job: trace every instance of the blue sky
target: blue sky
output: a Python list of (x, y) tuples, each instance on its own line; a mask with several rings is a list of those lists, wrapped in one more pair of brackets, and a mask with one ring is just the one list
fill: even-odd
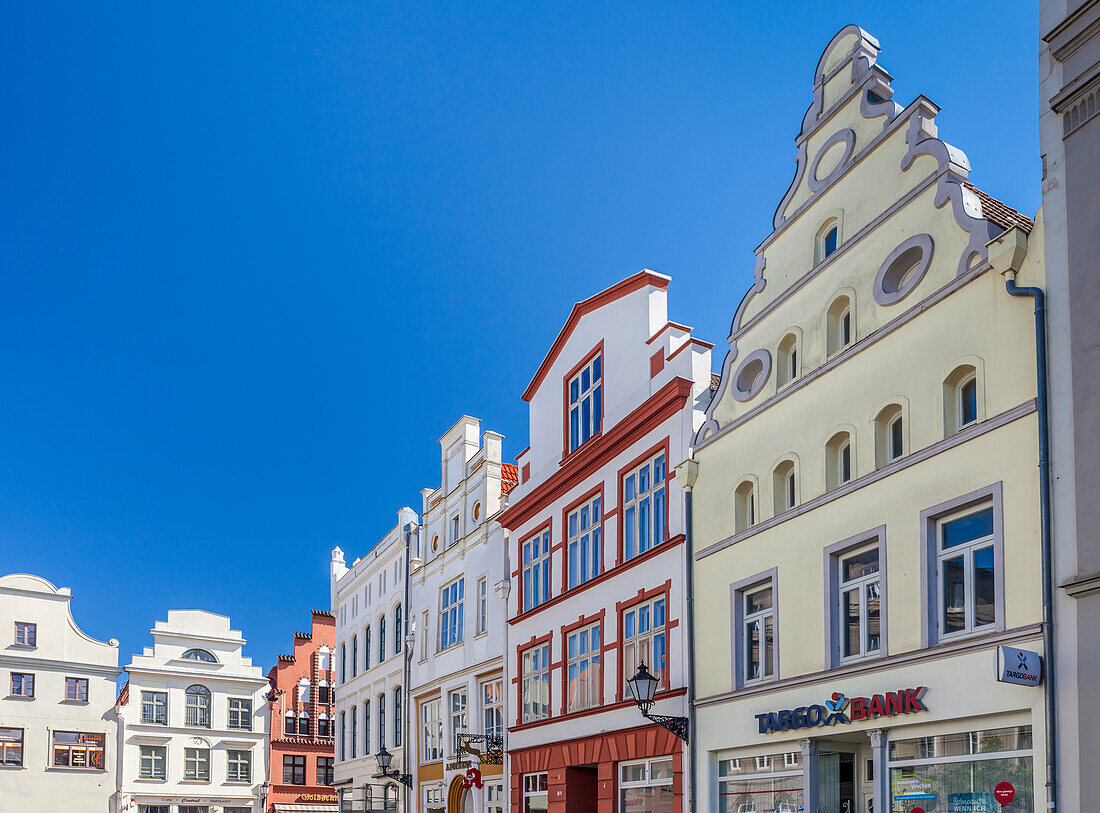
[(941, 106), (940, 136), (968, 152), (976, 185), (1031, 215), (1040, 203), (1036, 12), (1032, 3), (650, 3), (169, 3), (11, 4), (0, 31), (3, 125), (0, 141), (0, 572), (29, 571), (74, 589), (77, 622), (97, 638), (119, 637), (123, 663), (150, 640), (147, 630), (171, 608), (201, 608), (228, 614), (250, 642), (246, 652), (266, 668), (328, 600), (328, 553), (337, 543), (354, 559), (392, 526), (397, 509), (439, 483), (439, 437), (464, 412), (505, 434), (506, 458), (527, 445), (524, 388), (574, 302), (646, 266), (672, 276), (669, 315), (715, 343), (718, 367), (732, 314), (751, 276), (753, 256), (794, 170), (794, 137), (808, 103), (815, 62), (836, 29), (854, 21), (878, 37), (901, 104), (922, 93)]

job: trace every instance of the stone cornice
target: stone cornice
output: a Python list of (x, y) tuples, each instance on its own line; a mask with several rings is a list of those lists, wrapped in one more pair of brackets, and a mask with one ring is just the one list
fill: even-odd
[(45, 658), (39, 658), (32, 655), (21, 655), (15, 656), (5, 653), (0, 653), (0, 667), (9, 667), (41, 671), (65, 672), (71, 675), (78, 673), (92, 674), (105, 677), (116, 678), (124, 671), (121, 667), (72, 661), (64, 661)]

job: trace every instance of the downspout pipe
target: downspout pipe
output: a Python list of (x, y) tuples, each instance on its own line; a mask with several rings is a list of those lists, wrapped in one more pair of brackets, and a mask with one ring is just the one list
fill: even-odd
[(1045, 295), (1042, 288), (1016, 285), (1016, 277), (1027, 250), (1027, 234), (1018, 227), (1013, 227), (988, 243), (988, 254), (991, 264), (1004, 276), (1006, 292), (1014, 297), (1030, 297), (1034, 303), (1038, 433), (1039, 441), (1040, 543), (1042, 578), (1042, 623), (1045, 664), (1044, 687), (1045, 715), (1045, 740), (1047, 809), (1054, 812), (1057, 808), (1058, 775), (1057, 768), (1057, 710), (1055, 688), (1055, 653), (1053, 623), (1053, 588), (1052, 519), (1050, 489), (1049, 388), (1047, 362)]
[[(402, 630), (398, 631), (402, 636), (404, 662), (403, 666), (402, 729), (402, 772), (412, 774), (412, 761), (417, 755), (410, 756), (410, 747), (409, 710), (411, 703), (410, 681), (411, 677), (411, 663), (413, 652), (409, 639), (410, 620), (410, 578), (411, 550), (413, 539), (419, 540), (420, 525), (414, 521), (406, 525), (405, 540)], [(409, 805), (410, 788), (403, 784), (404, 810), (408, 813), (411, 809)]]
[(694, 577), (693, 512), (693, 488), (698, 476), (698, 462), (690, 457), (677, 467), (677, 475), (684, 490), (685, 508), (686, 594), (687, 616), (687, 636), (686, 649), (687, 659), (689, 755), (688, 784), (689, 812), (695, 813), (697, 806), (697, 779), (696, 775), (697, 757), (696, 709), (695, 648)]

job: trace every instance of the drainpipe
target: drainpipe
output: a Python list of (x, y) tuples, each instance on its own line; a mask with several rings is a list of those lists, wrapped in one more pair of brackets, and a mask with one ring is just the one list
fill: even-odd
[(688, 721), (689, 741), (688, 745), (689, 759), (688, 784), (689, 808), (690, 813), (696, 813), (696, 760), (698, 736), (696, 729), (696, 710), (695, 706), (696, 692), (695, 669), (694, 573), (692, 491), (698, 476), (698, 462), (690, 457), (677, 467), (677, 476), (684, 490), (685, 500), (685, 545), (687, 565), (686, 572), (687, 636), (686, 650), (688, 663)]
[(1057, 805), (1057, 716), (1055, 689), (1055, 660), (1053, 630), (1053, 569), (1052, 565), (1048, 407), (1049, 403), (1044, 292), (1041, 288), (1017, 286), (1015, 279), (1027, 251), (1027, 235), (1020, 227), (1012, 227), (987, 244), (990, 263), (1005, 279), (1006, 291), (1012, 296), (1033, 298), (1034, 303), (1037, 397), (1037, 411), (1039, 442), (1040, 530), (1042, 581), (1042, 622), (1044, 655), (1046, 660), (1044, 681), (1047, 809), (1055, 812)]
[[(411, 662), (413, 651), (409, 641), (410, 615), (409, 599), (410, 595), (410, 566), (412, 541), (419, 538), (420, 526), (415, 520), (405, 526), (405, 540), (402, 630), (398, 631), (402, 636), (404, 662), (403, 667), (402, 728), (402, 772), (413, 775), (409, 744), (410, 740), (409, 713), (411, 702), (410, 682)], [(410, 788), (402, 783), (403, 790), (404, 810), (408, 813), (411, 809), (409, 805), (409, 796)]]

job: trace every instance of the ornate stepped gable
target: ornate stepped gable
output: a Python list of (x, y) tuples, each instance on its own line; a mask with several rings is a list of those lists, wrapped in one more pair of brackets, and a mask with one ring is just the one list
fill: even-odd
[[(720, 407), (732, 399), (743, 403), (756, 395), (737, 391), (738, 374), (754, 356), (762, 362), (757, 380), (764, 380), (771, 370), (770, 350), (751, 348), (743, 355), (739, 345), (745, 334), (789, 293), (801, 287), (832, 264), (810, 256), (805, 264), (773, 263), (775, 271), (769, 271), (768, 256), (792, 239), (804, 239), (805, 222), (820, 220), (841, 193), (853, 194), (851, 179), (880, 152), (894, 154), (902, 179), (895, 196), (886, 202), (870, 222), (854, 223), (843, 243), (854, 243), (885, 224), (887, 220), (934, 185), (933, 207), (939, 211), (949, 206), (954, 226), (966, 239), (951, 261), (954, 277), (978, 273), (988, 267), (986, 243), (1013, 225), (1031, 231), (1032, 220), (979, 190), (967, 180), (971, 168), (965, 153), (939, 138), (935, 118), (940, 108), (921, 95), (904, 108), (893, 100), (892, 77), (877, 63), (880, 47), (876, 39), (855, 24), (841, 28), (826, 47), (815, 69), (812, 100), (795, 141), (797, 149), (795, 176), (773, 215), (773, 231), (755, 250), (754, 282), (735, 310), (728, 339), (730, 348), (723, 362), (720, 380), (706, 410), (706, 419), (696, 436), (696, 443), (705, 443), (732, 418)], [(945, 251), (954, 240), (940, 240), (931, 235), (916, 235), (911, 239), (924, 238), (926, 268), (934, 248)], [(862, 178), (866, 190), (880, 178)], [(878, 264), (867, 271), (873, 281)]]

